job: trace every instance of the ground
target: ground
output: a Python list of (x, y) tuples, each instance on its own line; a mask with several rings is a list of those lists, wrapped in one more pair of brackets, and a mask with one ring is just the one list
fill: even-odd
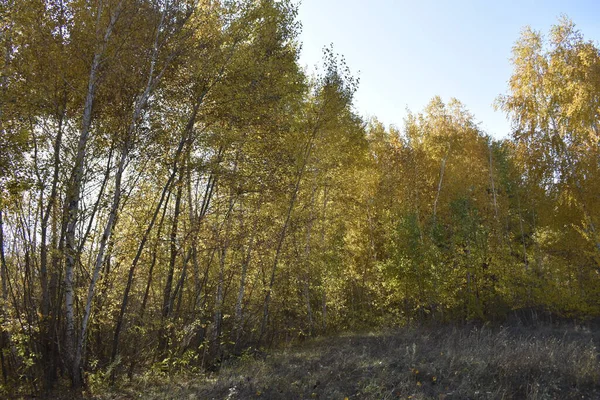
[(598, 350), (600, 330), (571, 323), (559, 326), (527, 327), (458, 326), (401, 328), (374, 333), (356, 333), (316, 339), (268, 353), (259, 357), (244, 357), (226, 362), (218, 373), (206, 375), (180, 374), (173, 377), (147, 375), (119, 388), (94, 397), (101, 400), (139, 398), (154, 399), (416, 399), (600, 399), (600, 362)]

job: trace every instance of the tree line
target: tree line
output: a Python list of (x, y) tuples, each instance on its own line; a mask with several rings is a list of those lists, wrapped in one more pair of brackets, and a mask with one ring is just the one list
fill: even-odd
[(400, 128), (362, 119), (352, 105), (358, 83), (341, 57), (327, 47), (320, 74), (308, 75), (299, 64), (297, 5), (287, 0), (3, 0), (1, 4), (0, 111), (0, 358), (3, 395), (22, 387), (31, 392), (47, 392), (67, 381), (77, 389), (96, 379), (112, 383), (142, 372), (215, 367), (226, 358), (288, 340), (346, 329), (422, 321), (493, 320), (521, 307), (541, 307), (564, 316), (586, 318), (600, 313), (600, 132), (600, 51), (564, 18), (546, 36), (526, 28), (513, 49), (513, 72), (507, 92), (496, 103), (512, 120), (511, 137), (496, 141), (483, 131), (462, 103), (434, 98), (422, 112), (409, 114)]

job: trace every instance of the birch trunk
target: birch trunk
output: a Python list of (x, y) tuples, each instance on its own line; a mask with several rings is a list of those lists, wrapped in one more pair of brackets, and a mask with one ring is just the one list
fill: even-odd
[[(76, 229), (79, 218), (79, 206), (82, 189), (82, 183), (84, 171), (84, 162), (87, 151), (87, 146), (91, 131), (93, 107), (95, 102), (96, 88), (100, 65), (108, 43), (121, 10), (122, 0), (111, 16), (108, 26), (105, 30), (102, 44), (96, 51), (90, 69), (87, 92), (85, 99), (82, 122), (73, 171), (71, 175), (70, 184), (65, 201), (67, 206), (66, 219), (66, 257), (65, 280), (65, 309), (66, 339), (65, 348), (68, 360), (72, 384), (74, 388), (81, 388), (83, 381), (77, 358), (74, 300), (74, 271), (78, 256), (78, 249), (76, 237)], [(99, 16), (102, 12), (102, 4), (99, 4)]]
[(446, 163), (449, 156), (451, 147), (449, 146), (447, 151), (446, 154), (442, 160), (440, 168), (440, 177), (438, 183), (438, 185), (433, 207), (433, 215), (434, 225), (436, 224), (437, 218), (437, 207), (442, 188), (443, 181), (445, 170)]

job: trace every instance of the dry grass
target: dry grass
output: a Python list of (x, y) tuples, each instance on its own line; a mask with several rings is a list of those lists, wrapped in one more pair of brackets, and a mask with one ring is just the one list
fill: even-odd
[(136, 381), (127, 389), (98, 397), (104, 399), (138, 398), (141, 390), (142, 398), (161, 399), (437, 399), (600, 399), (600, 361), (598, 355), (600, 332), (594, 329), (571, 326), (564, 327), (508, 328), (474, 327), (408, 328), (400, 330), (369, 334), (353, 334), (314, 340), (301, 345), (274, 352), (262, 359), (232, 360), (224, 366), (218, 375), (180, 377), (174, 380), (162, 381), (157, 378)]

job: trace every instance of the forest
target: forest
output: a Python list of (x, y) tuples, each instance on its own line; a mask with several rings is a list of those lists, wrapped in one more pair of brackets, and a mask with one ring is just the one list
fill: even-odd
[(401, 126), (388, 126), (358, 114), (352, 101), (359, 82), (334, 47), (325, 48), (320, 73), (310, 74), (299, 64), (301, 22), (293, 0), (4, 0), (0, 2), (0, 376), (0, 397), (16, 393), (46, 393), (60, 387), (84, 388), (100, 380), (114, 385), (146, 371), (216, 370), (221, 362), (288, 341), (372, 327), (402, 326), (422, 322), (441, 324), (469, 321), (503, 321), (512, 310), (535, 309), (563, 318), (590, 320), (600, 315), (600, 49), (564, 17), (547, 33), (525, 28), (513, 44), (511, 81), (495, 103), (512, 122), (505, 139), (494, 139), (483, 130), (460, 100), (435, 98), (422, 110), (411, 112)]

